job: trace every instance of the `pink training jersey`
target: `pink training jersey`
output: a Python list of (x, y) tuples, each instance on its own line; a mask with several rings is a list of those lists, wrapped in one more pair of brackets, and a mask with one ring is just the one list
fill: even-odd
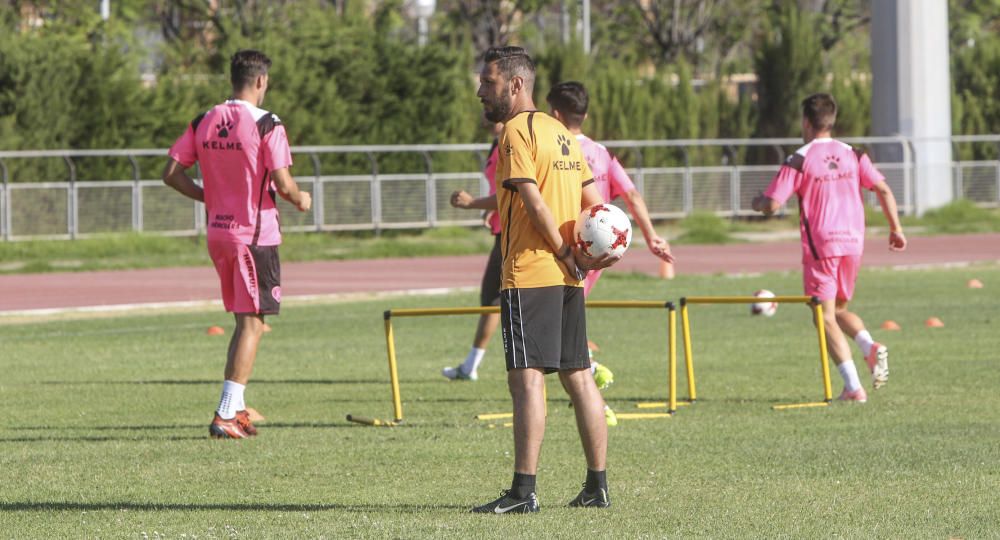
[[(498, 141), (494, 140), (491, 150), (486, 162), (483, 173), (488, 180), (489, 188), (488, 196), (495, 196), (496, 192), (496, 184), (495, 180), (498, 157)], [(496, 235), (501, 233), (500, 219), (498, 211), (493, 211), (490, 215), (488, 223), (492, 234)]]
[(864, 152), (834, 139), (814, 139), (787, 158), (764, 195), (783, 205), (792, 194), (798, 195), (800, 203), (800, 229), (804, 262), (825, 258), (852, 255), (861, 256), (864, 245), (865, 219), (861, 188), (872, 190), (884, 178)]
[(277, 191), (270, 177), (272, 171), (291, 166), (292, 160), (285, 130), (277, 116), (241, 100), (229, 100), (192, 120), (186, 131), (169, 150), (169, 156), (185, 167), (190, 167), (196, 162), (200, 164), (203, 181), (207, 219), (207, 240), (236, 242), (251, 245), (279, 245), (281, 240), (275, 196)]
[[(634, 185), (617, 158), (611, 155), (607, 148), (582, 134), (576, 136), (585, 158), (592, 171), (594, 178), (594, 183), (605, 202), (609, 202), (635, 189)], [(596, 270), (588, 273), (584, 281), (584, 295), (588, 297), (590, 292), (602, 274), (602, 270)]]
[(593, 173), (595, 184), (605, 202), (609, 202), (635, 189), (634, 185), (617, 158), (611, 155), (607, 148), (582, 134), (578, 134), (576, 137), (580, 144), (585, 158)]

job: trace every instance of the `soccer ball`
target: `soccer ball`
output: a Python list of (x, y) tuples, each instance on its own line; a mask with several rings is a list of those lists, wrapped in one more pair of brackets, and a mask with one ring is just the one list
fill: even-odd
[(621, 257), (631, 243), (632, 231), (631, 223), (627, 215), (619, 208), (610, 204), (598, 204), (584, 210), (577, 219), (574, 229), (574, 235), (575, 241), (583, 253), (591, 257), (600, 257), (607, 253)]
[[(776, 312), (778, 305), (776, 302), (758, 302), (751, 304), (751, 315), (763, 315), (767, 317), (773, 316)], [(775, 294), (768, 290), (763, 289), (755, 292), (754, 296), (758, 298), (774, 298)]]

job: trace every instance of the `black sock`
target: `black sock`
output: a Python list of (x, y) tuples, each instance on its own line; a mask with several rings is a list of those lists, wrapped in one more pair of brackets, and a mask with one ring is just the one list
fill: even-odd
[(531, 493), (535, 492), (536, 480), (536, 475), (529, 475), (515, 472), (514, 475), (511, 488), (511, 494), (514, 498), (523, 499), (528, 497)]
[(586, 481), (584, 489), (588, 492), (593, 492), (600, 488), (607, 490), (606, 470), (596, 471), (588, 469), (586, 476)]

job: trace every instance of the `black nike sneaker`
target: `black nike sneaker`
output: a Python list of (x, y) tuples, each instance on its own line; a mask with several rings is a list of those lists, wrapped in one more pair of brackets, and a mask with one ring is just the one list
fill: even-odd
[(603, 488), (599, 488), (591, 493), (585, 489), (580, 492), (578, 496), (568, 503), (570, 507), (588, 507), (605, 508), (610, 507), (611, 503), (607, 489)]
[(473, 508), (470, 512), (475, 513), (506, 514), (504, 513), (530, 513), (539, 512), (539, 505), (535, 492), (530, 493), (526, 498), (520, 499), (512, 496), (510, 490), (502, 490), (499, 498), (487, 504)]

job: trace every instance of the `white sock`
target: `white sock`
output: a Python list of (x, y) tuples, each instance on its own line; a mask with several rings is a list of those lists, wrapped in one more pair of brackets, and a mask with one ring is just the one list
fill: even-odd
[(848, 359), (837, 366), (845, 384), (845, 388), (849, 393), (861, 388), (861, 385), (855, 365), (852, 359)]
[(245, 408), (244, 399), (244, 395), (245, 385), (244, 385), (225, 379), (219, 405), (216, 411), (222, 419), (230, 419), (234, 418), (237, 411)]
[(870, 353), (871, 349), (874, 343), (874, 341), (870, 333), (866, 330), (863, 330), (857, 334), (854, 339), (860, 348), (866, 358)]
[(486, 351), (485, 349), (472, 347), (461, 367), (462, 372), (467, 375), (477, 371)]

